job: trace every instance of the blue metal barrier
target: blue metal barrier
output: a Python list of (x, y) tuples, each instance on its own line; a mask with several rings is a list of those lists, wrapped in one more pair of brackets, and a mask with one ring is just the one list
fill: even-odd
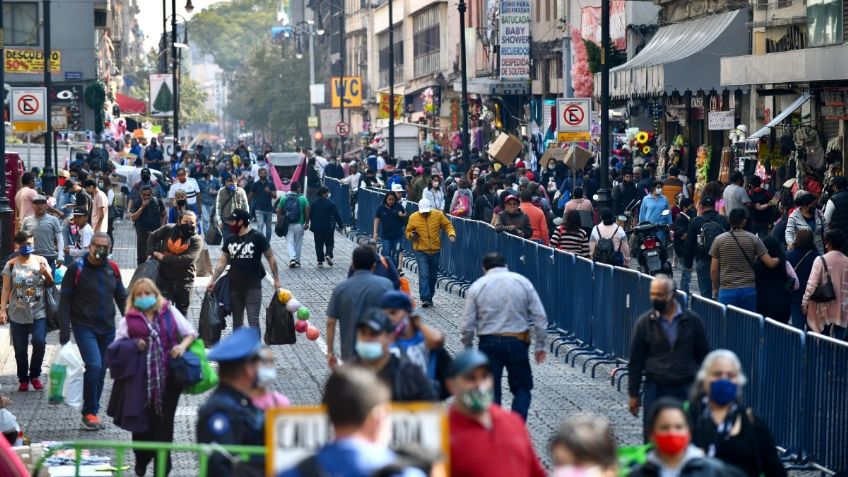
[(727, 347), (726, 336), (727, 331), (726, 316), (726, 311), (724, 305), (698, 295), (692, 295), (690, 302), (691, 309), (700, 317), (704, 324), (711, 349), (722, 349)]
[[(760, 359), (763, 349), (763, 336), (764, 320), (762, 316), (734, 306), (727, 306), (726, 313), (727, 332), (726, 337), (727, 349), (736, 353), (741, 362), (743, 370), (748, 378), (749, 382), (756, 382), (761, 379), (760, 367)], [(744, 396), (745, 404), (759, 409), (758, 396), (754, 393), (749, 393)]]
[(592, 373), (593, 378), (595, 368), (600, 364), (605, 363), (612, 364), (616, 363), (613, 353), (613, 331), (614, 295), (609, 297), (609, 292), (613, 290), (614, 280), (614, 267), (610, 265), (595, 263), (593, 277), (593, 311), (591, 321), (591, 326), (593, 341), (592, 345), (598, 356), (586, 359), (583, 363), (583, 373), (589, 364), (593, 362)]
[[(762, 357), (761, 375), (747, 384), (746, 394), (757, 394), (758, 413), (770, 426), (775, 442), (781, 443), (786, 447), (788, 455), (793, 455), (799, 458), (803, 456), (804, 444), (803, 431), (806, 419), (804, 409), (806, 405), (804, 381), (805, 334), (797, 328), (766, 318), (763, 330), (764, 344)], [(777, 382), (780, 386), (779, 392), (774, 392)]]
[(653, 280), (653, 276), (645, 274), (640, 274), (639, 281), (639, 299), (637, 303), (636, 315), (637, 317), (652, 309), (652, 305), (650, 295), (650, 285)]
[(816, 333), (808, 333), (806, 337), (806, 366), (803, 371), (806, 376), (806, 391), (804, 415), (806, 430), (804, 440), (812, 460), (834, 471), (848, 471), (848, 394), (848, 344)]
[[(570, 351), (584, 350), (592, 347), (593, 341), (591, 323), (591, 319), (593, 308), (593, 290), (591, 277), (593, 276), (593, 262), (582, 257), (575, 257), (574, 265), (570, 282), (565, 285), (572, 287), (571, 307), (573, 331), (579, 341), (580, 345)], [(566, 354), (566, 362), (568, 359), (568, 354)]]
[(611, 349), (614, 355), (623, 360), (629, 359), (632, 330), (640, 313), (637, 307), (638, 303), (640, 276), (638, 271), (616, 267), (613, 278), (613, 308), (611, 326), (613, 332), (612, 337)]
[(340, 225), (345, 226), (351, 225), (352, 221), (352, 216), (350, 204), (350, 188), (349, 184), (341, 184), (338, 180), (331, 178), (325, 178), (324, 183), (329, 191), (329, 198), (337, 207), (341, 221)]

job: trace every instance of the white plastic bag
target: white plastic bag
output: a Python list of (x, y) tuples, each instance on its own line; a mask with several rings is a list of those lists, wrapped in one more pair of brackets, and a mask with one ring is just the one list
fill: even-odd
[(83, 407), (83, 381), (85, 366), (76, 345), (69, 343), (60, 347), (54, 358), (50, 368), (48, 394), (47, 392), (48, 403), (53, 405), (60, 404), (65, 404), (79, 410)]

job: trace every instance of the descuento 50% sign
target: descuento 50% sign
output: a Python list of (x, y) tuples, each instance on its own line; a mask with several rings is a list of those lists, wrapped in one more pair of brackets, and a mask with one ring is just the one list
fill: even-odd
[[(266, 476), (271, 477), (276, 476), (282, 471), (292, 468), (333, 440), (332, 426), (323, 406), (295, 406), (290, 408), (269, 409), (266, 414)], [(442, 457), (440, 463), (447, 469), (447, 461), (450, 451), (447, 409), (443, 404), (423, 403), (392, 403), (390, 414), (391, 431), (389, 447), (395, 449), (416, 445)]]

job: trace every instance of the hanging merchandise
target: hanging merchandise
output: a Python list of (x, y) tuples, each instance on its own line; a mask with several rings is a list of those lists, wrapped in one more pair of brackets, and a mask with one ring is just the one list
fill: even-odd
[(95, 134), (100, 134), (103, 130), (103, 109), (106, 99), (106, 92), (104, 87), (100, 82), (96, 82), (89, 85), (84, 92), (84, 98), (86, 105), (93, 109), (95, 114)]

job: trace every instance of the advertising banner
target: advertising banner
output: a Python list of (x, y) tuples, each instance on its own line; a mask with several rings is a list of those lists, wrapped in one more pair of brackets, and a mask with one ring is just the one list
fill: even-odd
[(173, 116), (173, 76), (170, 74), (149, 74), (150, 95), (149, 100), (150, 105), (149, 110), (152, 116), (160, 117)]
[[(625, 0), (611, 0), (610, 13), (610, 34), (613, 47), (619, 50), (626, 49), (626, 35)], [(599, 45), (601, 44), (601, 7), (583, 7), (581, 11), (581, 34), (584, 39), (590, 40)]]
[(500, 77), (504, 79), (529, 80), (530, 76), (530, 19), (531, 11), (530, 0), (501, 0), (500, 9)]
[[(4, 65), (6, 74), (44, 74), (44, 56), (42, 50), (28, 49), (5, 48), (5, 52)], [(50, 68), (52, 74), (58, 74), (61, 70), (61, 52), (53, 50), (51, 54)]]

